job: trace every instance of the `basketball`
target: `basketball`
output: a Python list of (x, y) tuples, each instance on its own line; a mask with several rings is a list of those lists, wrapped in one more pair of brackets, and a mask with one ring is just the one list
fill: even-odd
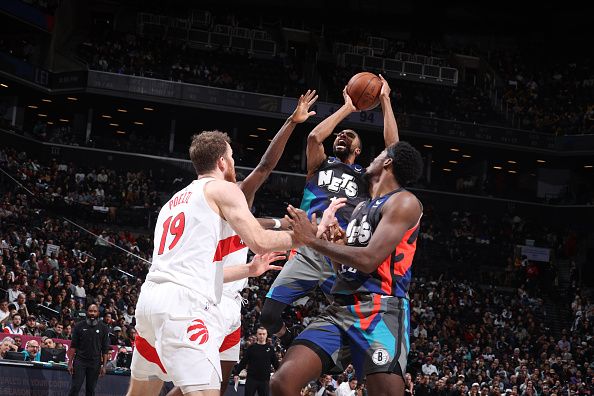
[(360, 72), (362, 73), (355, 74), (349, 81), (347, 85), (347, 93), (352, 100), (355, 107), (359, 110), (369, 110), (375, 108), (379, 103), (379, 96), (382, 85), (381, 79), (375, 74), (368, 72)]

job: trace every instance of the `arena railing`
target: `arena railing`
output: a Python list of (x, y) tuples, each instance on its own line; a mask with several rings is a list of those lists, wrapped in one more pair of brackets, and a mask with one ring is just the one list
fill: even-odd
[[(294, 109), (296, 99), (292, 98), (233, 90), (144, 77), (103, 72), (93, 70), (57, 73), (34, 67), (7, 54), (0, 53), (0, 74), (48, 94), (86, 92), (100, 95), (122, 97), (144, 101), (165, 103), (172, 105), (217, 110), (263, 117), (283, 119)], [(406, 114), (398, 114), (399, 127), (404, 135), (446, 141), (476, 144), (481, 146), (520, 149), (524, 151), (563, 156), (570, 155), (594, 155), (594, 135), (578, 135), (558, 136), (532, 131)], [(379, 133), (383, 123), (383, 118), (379, 109), (370, 111), (354, 113), (344, 121), (346, 126)], [(313, 109), (318, 113), (314, 119), (320, 120), (333, 113), (341, 105), (319, 101)]]

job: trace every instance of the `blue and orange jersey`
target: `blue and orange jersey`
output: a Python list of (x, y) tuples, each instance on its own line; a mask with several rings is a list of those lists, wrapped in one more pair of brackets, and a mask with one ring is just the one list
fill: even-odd
[[(394, 296), (403, 298), (408, 297), (408, 290), (412, 275), (411, 268), (416, 248), (416, 242), (419, 231), (420, 219), (415, 225), (406, 231), (403, 237), (398, 243), (388, 257), (386, 257), (374, 272), (366, 274), (348, 266), (348, 263), (344, 263), (343, 268), (338, 275), (331, 293), (340, 294), (377, 293), (375, 294)], [(400, 188), (380, 197), (372, 199), (357, 207), (353, 213), (346, 230), (347, 246), (366, 246), (374, 233), (382, 217), (382, 208), (391, 196), (405, 189)]]
[(315, 212), (318, 219), (321, 219), (323, 212), (329, 205), (333, 198), (347, 198), (347, 204), (337, 212), (336, 216), (341, 227), (345, 228), (354, 209), (359, 203), (369, 199), (368, 184), (365, 178), (365, 169), (359, 165), (355, 164), (345, 164), (335, 157), (328, 157), (307, 181), (304, 190), (303, 198), (300, 206), (307, 214), (310, 219)]

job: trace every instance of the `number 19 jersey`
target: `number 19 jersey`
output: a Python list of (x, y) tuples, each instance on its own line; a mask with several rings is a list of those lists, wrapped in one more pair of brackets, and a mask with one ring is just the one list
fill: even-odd
[(228, 223), (211, 208), (204, 195), (204, 186), (214, 178), (203, 178), (194, 181), (178, 192), (161, 208), (155, 228), (153, 258), (146, 280), (156, 283), (174, 283), (192, 290), (202, 295), (210, 302), (216, 304), (220, 301), (223, 287), (223, 260), (234, 248), (242, 244), (241, 240)]

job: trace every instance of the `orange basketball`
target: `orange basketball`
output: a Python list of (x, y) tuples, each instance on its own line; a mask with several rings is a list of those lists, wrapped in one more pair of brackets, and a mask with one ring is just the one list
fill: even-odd
[(355, 107), (359, 110), (369, 110), (375, 108), (379, 103), (380, 99), (379, 99), (382, 83), (380, 78), (375, 74), (368, 72), (362, 72), (353, 76), (349, 81), (347, 85), (347, 93), (350, 97)]

